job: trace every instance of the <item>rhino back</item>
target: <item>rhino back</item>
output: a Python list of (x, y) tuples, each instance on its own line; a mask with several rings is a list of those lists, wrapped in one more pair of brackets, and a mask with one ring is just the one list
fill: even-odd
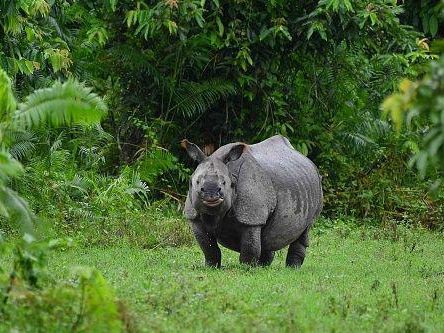
[(312, 224), (322, 209), (322, 190), (320, 177), (317, 168), (308, 158), (296, 151), (285, 137), (275, 136), (261, 142), (250, 146), (250, 151), (261, 166), (269, 175), (273, 182), (277, 195), (277, 206), (272, 216), (263, 231), (264, 246), (272, 250), (282, 248), (298, 238), (306, 228)]

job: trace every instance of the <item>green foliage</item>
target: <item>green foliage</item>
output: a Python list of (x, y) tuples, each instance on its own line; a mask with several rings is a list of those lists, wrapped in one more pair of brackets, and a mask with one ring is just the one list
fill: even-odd
[(80, 305), (80, 311), (72, 328), (80, 331), (115, 332), (122, 332), (122, 324), (115, 298), (114, 293), (100, 272), (92, 269), (81, 269), (78, 274), (79, 278), (79, 285), (82, 297)]
[(3, 70), (0, 70), (0, 121), (6, 120), (6, 118), (10, 117), (13, 112), (15, 111), (16, 107), (16, 101), (12, 91), (10, 79)]
[[(95, 168), (83, 170), (85, 166), (82, 161), (77, 162), (71, 152), (60, 147), (43, 160), (40, 156), (30, 158), (27, 162), (27, 171), (16, 185), (16, 190), (29, 201), (30, 207), (38, 214), (40, 221), (36, 226), (38, 235), (46, 239), (61, 237), (71, 237), (81, 244), (87, 246), (94, 244), (107, 245), (130, 243), (145, 248), (151, 248), (161, 246), (173, 246), (191, 244), (192, 236), (188, 227), (182, 218), (177, 203), (182, 201), (184, 197), (179, 197), (171, 187), (161, 185), (169, 183), (165, 180), (161, 182), (157, 179), (170, 178), (168, 172), (175, 172), (176, 165), (171, 169), (154, 169), (153, 165), (157, 160), (148, 163), (149, 155), (133, 168), (127, 167), (119, 172), (119, 176), (113, 178), (98, 174)], [(161, 195), (172, 199), (158, 201)], [(150, 173), (142, 178), (141, 174)], [(148, 182), (144, 178), (153, 180)]]
[[(9, 187), (10, 178), (16, 178), (22, 171), (22, 165), (11, 156), (5, 148), (11, 148), (18, 157), (23, 157), (32, 146), (26, 143), (18, 144), (17, 140), (11, 140), (11, 136), (20, 133), (27, 133), (20, 130), (21, 127), (41, 127), (45, 124), (58, 125), (67, 125), (79, 123), (84, 124), (91, 124), (99, 122), (106, 112), (106, 106), (100, 98), (89, 89), (75, 81), (69, 80), (65, 83), (56, 82), (51, 88), (37, 90), (27, 98), (25, 103), (20, 104), (18, 112), (12, 117), (13, 109), (16, 104), (9, 79), (4, 71), (0, 68), (0, 108), (0, 137), (1, 141), (0, 152), (0, 215), (18, 223), (25, 231), (30, 232), (32, 225), (33, 215), (24, 199)], [(6, 139), (5, 134), (9, 134)]]
[(216, 80), (211, 80), (206, 82), (190, 82), (182, 84), (176, 89), (175, 88), (173, 100), (177, 103), (168, 110), (171, 112), (180, 112), (183, 118), (191, 118), (203, 113), (215, 104), (221, 99), (225, 99), (229, 96), (235, 94), (235, 89), (232, 83)]
[[(174, 175), (178, 182), (183, 182), (187, 180), (190, 174), (190, 170), (183, 167), (183, 165), (179, 164), (177, 158), (170, 152), (164, 149), (152, 147), (148, 152), (144, 153), (136, 164), (137, 169), (140, 173), (141, 177), (150, 185), (155, 185), (157, 180), (161, 176), (167, 176), (167, 172)], [(168, 179), (167, 181), (173, 182), (173, 179)]]
[[(100, 98), (82, 85), (71, 79), (63, 84), (58, 82), (50, 88), (37, 90), (27, 98), (25, 103), (20, 104), (18, 113), (11, 117), (16, 106), (9, 79), (0, 68), (0, 136), (1, 141), (0, 154), (0, 215), (6, 218), (8, 222), (17, 222), (25, 233), (23, 245), (19, 243), (15, 247), (13, 267), (8, 277), (3, 276), (5, 270), (0, 269), (0, 317), (2, 324), (1, 329), (27, 331), (33, 331), (37, 328), (46, 331), (74, 331), (121, 332), (123, 327), (113, 293), (100, 273), (93, 271), (84, 271), (80, 276), (80, 292), (76, 286), (51, 286), (43, 289), (42, 276), (45, 269), (45, 249), (35, 248), (30, 232), (34, 231), (32, 224), (34, 217), (25, 200), (9, 187), (11, 178), (17, 178), (23, 171), (21, 164), (4, 149), (10, 147), (17, 157), (25, 157), (33, 147), (25, 142), (33, 137), (22, 134), (30, 133), (20, 129), (22, 127), (42, 127), (46, 124), (55, 125), (85, 124), (98, 123), (106, 111), (106, 106)], [(48, 243), (49, 248), (61, 243), (53, 240)], [(79, 311), (74, 307), (79, 299)], [(20, 135), (26, 139), (20, 144)], [(51, 148), (57, 149), (55, 143)], [(0, 246), (5, 246), (1, 241)], [(47, 3), (42, 1), (42, 5)]]
[[(12, 79), (15, 94), (23, 101), (13, 119), (25, 129), (12, 126), (1, 130), (3, 137), (2, 144), (12, 156), (23, 162), (29, 175), (15, 180), (12, 186), (31, 201), (31, 206), (48, 219), (72, 232), (86, 220), (99, 221), (110, 220), (110, 230), (120, 229), (118, 220), (134, 209), (136, 217), (145, 208), (166, 197), (182, 205), (191, 168), (179, 150), (178, 142), (185, 136), (198, 144), (216, 148), (225, 143), (239, 140), (253, 143), (278, 133), (286, 135), (295, 147), (319, 165), (323, 176), (326, 196), (325, 215), (332, 216), (343, 214), (411, 222), (418, 218), (426, 225), (436, 226), (435, 216), (440, 214), (440, 196), (429, 202), (427, 187), (406, 166), (409, 156), (422, 148), (418, 131), (405, 131), (399, 137), (391, 129), (392, 123), (379, 119), (379, 105), (403, 77), (414, 79), (423, 73), (428, 62), (435, 57), (422, 33), (440, 36), (434, 22), (440, 20), (438, 3), (431, 1), (350, 1), (331, 0), (286, 2), (282, 1), (169, 1), (133, 2), (111, 1), (102, 2), (80, 0), (73, 2), (17, 2), (8, 7), (2, 22), (4, 44), (0, 48), (0, 62)], [(106, 99), (109, 111), (99, 98), (76, 80), (85, 82)], [(103, 127), (71, 126), (89, 121), (98, 122), (103, 117)], [(428, 23), (424, 30), (412, 19), (416, 15)], [(34, 92), (35, 87), (49, 87), (55, 78), (62, 79), (52, 87)], [(1, 93), (13, 101), (12, 89), (8, 88)], [(42, 194), (39, 198), (31, 190), (38, 187)], [(5, 87), (11, 86), (5, 75)], [(14, 107), (7, 114), (13, 117)]]
[[(67, 73), (72, 63), (71, 55), (68, 44), (69, 38), (65, 33), (67, 32), (60, 24), (63, 19), (64, 6), (60, 1), (48, 2), (44, 0), (26, 1), (3, 2), (0, 5), (0, 12), (3, 14), (0, 20), (0, 29), (3, 41), (0, 45), (0, 67), (4, 68), (8, 74), (15, 79), (16, 75), (30, 76), (42, 71), (47, 75), (52, 75), (60, 71)], [(31, 82), (26, 79), (21, 83), (25, 86)]]
[(423, 0), (419, 1), (413, 0), (408, 0), (404, 2), (405, 10), (403, 16), (407, 22), (409, 24), (414, 26), (428, 35), (432, 37), (442, 37), (442, 29), (440, 29), (443, 22), (442, 10), (444, 7), (444, 3), (440, 0)]
[[(86, 268), (78, 268), (76, 273), (70, 282), (54, 283), (49, 277), (46, 263), (48, 251), (55, 248), (66, 248), (67, 242), (62, 240), (54, 240), (46, 244), (36, 243), (35, 244), (28, 234), (24, 239), (24, 244), (16, 244), (12, 254), (8, 253), (5, 243), (1, 245), (4, 253), (12, 255), (7, 257), (13, 259), (12, 270), (0, 270), (0, 309), (1, 329), (6, 331), (15, 330), (26, 332), (70, 332), (74, 331), (85, 332), (122, 332), (124, 327), (119, 308), (114, 292), (99, 272), (95, 270)], [(4, 261), (0, 265), (5, 268)]]
[(33, 226), (34, 216), (32, 212), (29, 208), (27, 202), (22, 198), (15, 192), (9, 188), (5, 186), (0, 186), (0, 215), (8, 219), (12, 222), (15, 222), (23, 231), (32, 232)]
[(422, 139), (421, 145), (409, 163), (416, 166), (422, 178), (424, 178), (429, 170), (434, 167), (438, 169), (439, 175), (442, 176), (444, 161), (444, 106), (442, 95), (444, 84), (444, 57), (441, 57), (439, 61), (432, 63), (427, 76), (420, 81), (415, 83), (406, 80), (401, 83), (399, 93), (395, 93), (388, 97), (382, 106), (384, 113), (389, 113), (399, 130), (405, 120), (408, 126), (415, 127), (421, 133)]
[[(148, 331), (175, 330), (205, 331), (213, 329), (267, 331), (277, 328), (286, 331), (405, 331), (440, 330), (442, 323), (441, 289), (429, 287), (439, 285), (439, 236), (403, 225), (420, 225), (443, 230), (444, 193), (428, 194), (429, 185), (407, 167), (410, 155), (423, 176), (442, 177), (443, 133), (442, 100), (442, 60), (427, 69), (434, 56), (425, 37), (441, 37), (441, 1), (348, 0), (268, 1), (181, 0), (129, 1), (26, 1), (1, 2), (0, 8), (0, 93), (0, 233), (13, 242), (17, 234), (11, 222), (15, 220), (30, 233), (34, 210), (39, 218), (35, 235), (48, 241), (35, 243), (29, 233), (13, 252), (2, 251), (0, 267), (0, 328), (9, 331), (68, 331), (101, 332), (129, 330), (124, 306), (117, 304), (113, 291), (97, 271), (82, 268), (75, 278), (63, 271), (63, 281), (54, 282), (54, 270), (68, 270), (67, 265), (96, 263), (117, 287), (117, 293), (129, 301), (141, 324), (139, 329)], [(327, 219), (313, 231), (315, 236), (306, 271), (316, 272), (308, 284), (294, 283), (295, 272), (275, 268), (254, 270), (237, 267), (231, 254), (225, 271), (196, 270), (196, 258), (202, 254), (195, 248), (172, 249), (167, 247), (192, 244), (192, 234), (180, 213), (191, 169), (178, 144), (185, 136), (210, 150), (231, 141), (255, 142), (279, 133), (288, 137), (294, 146), (318, 165), (324, 180), (325, 216), (353, 216), (357, 219), (340, 223)], [(402, 77), (417, 80), (427, 73), (418, 83), (407, 83), (383, 105), (392, 112), (394, 122), (380, 119), (379, 104), (392, 92)], [(61, 247), (48, 267), (45, 259), (50, 247)], [(344, 278), (356, 287), (353, 294), (340, 289)], [(362, 223), (379, 223), (379, 229), (355, 228)], [(410, 125), (401, 131), (392, 131), (406, 118)], [(71, 238), (80, 246), (66, 251)], [(343, 275), (331, 278), (337, 270)]]
[(38, 140), (36, 133), (29, 130), (14, 128), (9, 128), (5, 131), (4, 140), (4, 144), (8, 149), (12, 157), (18, 160), (22, 160), (28, 157), (37, 149), (36, 144)]
[(85, 124), (98, 123), (106, 115), (107, 107), (101, 98), (95, 94), (91, 92), (92, 88), (87, 88), (83, 85), (73, 80), (69, 80), (64, 83), (57, 82), (50, 88), (37, 90), (27, 97), (24, 103), (20, 104), (19, 109), (15, 117), (14, 121), (24, 127), (38, 127), (45, 123), (55, 126), (74, 124)]

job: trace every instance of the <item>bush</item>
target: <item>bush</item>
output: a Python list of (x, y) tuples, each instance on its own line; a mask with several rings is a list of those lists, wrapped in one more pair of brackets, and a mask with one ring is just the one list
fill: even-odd
[(16, 186), (20, 194), (27, 198), (31, 207), (39, 217), (37, 228), (44, 239), (63, 237), (71, 237), (81, 244), (87, 245), (108, 245), (126, 242), (145, 248), (149, 248), (161, 246), (179, 246), (191, 243), (192, 237), (187, 223), (181, 215), (180, 203), (171, 199), (155, 200), (155, 194), (145, 182), (141, 181), (139, 175), (131, 167), (124, 168), (118, 177), (103, 176), (94, 170), (82, 170), (66, 150), (59, 150), (52, 153), (50, 157), (50, 169), (47, 160), (39, 158), (32, 159), (28, 164), (27, 172)]
[[(68, 282), (53, 282), (46, 272), (46, 255), (49, 248), (61, 242), (40, 243), (36, 244), (29, 235), (25, 237), (25, 242), (18, 242), (14, 245), (13, 260), (13, 266), (8, 274), (3, 261), (0, 266), (0, 331), (41, 332), (122, 332), (125, 327), (130, 327), (124, 321), (129, 316), (122, 316), (119, 305), (113, 291), (99, 271), (87, 268), (78, 268), (73, 279)], [(11, 254), (3, 243), (1, 249), (3, 253)]]

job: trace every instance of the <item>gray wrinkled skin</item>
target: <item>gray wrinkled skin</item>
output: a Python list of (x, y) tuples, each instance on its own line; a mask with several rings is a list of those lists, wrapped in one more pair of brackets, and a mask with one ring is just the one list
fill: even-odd
[(289, 245), (286, 262), (287, 266), (298, 267), (304, 262), (305, 250), (308, 245), (308, 230), (321, 212), (323, 196), (320, 177), (316, 167), (309, 159), (295, 150), (286, 138), (278, 135), (254, 145), (248, 145), (241, 143), (232, 143), (221, 147), (207, 158), (197, 146), (184, 140), (183, 144), (192, 158), (200, 163), (191, 177), (184, 213), (204, 254), (207, 265), (221, 267), (221, 254), (217, 243), (240, 253), (240, 263), (268, 265), (273, 261), (274, 252)]

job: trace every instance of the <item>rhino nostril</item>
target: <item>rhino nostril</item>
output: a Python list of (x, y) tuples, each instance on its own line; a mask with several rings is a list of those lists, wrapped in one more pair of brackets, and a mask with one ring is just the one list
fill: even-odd
[(219, 194), (221, 192), (221, 188), (219, 186), (218, 190)]
[(204, 189), (204, 187), (201, 187), (200, 191), (201, 189), (201, 193), (202, 192), (206, 191)]

